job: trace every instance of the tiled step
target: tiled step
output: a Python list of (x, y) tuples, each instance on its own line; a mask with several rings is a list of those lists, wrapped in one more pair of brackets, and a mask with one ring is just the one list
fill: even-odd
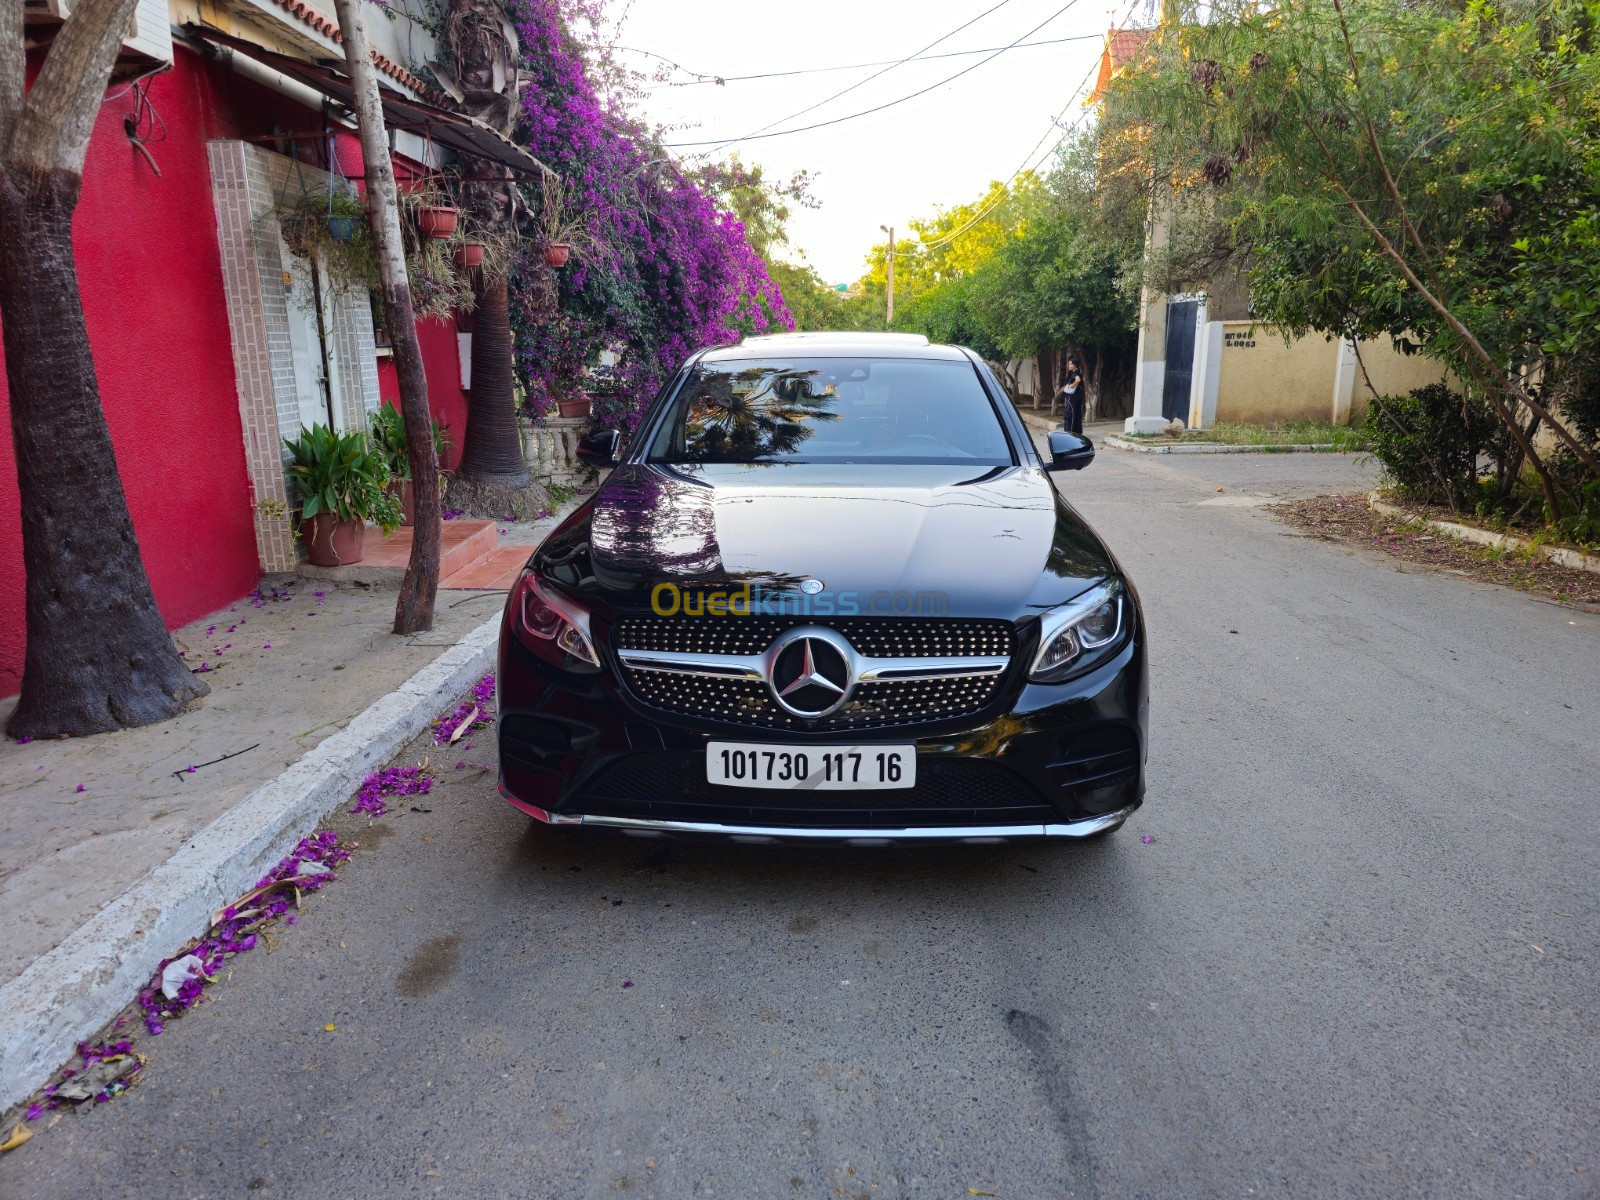
[(441, 579), (440, 588), (456, 590), (510, 590), (532, 552), (532, 547), (524, 545), (499, 546), (450, 575)]
[[(359, 579), (364, 582), (375, 583), (403, 576), (411, 555), (413, 535), (412, 527), (401, 527), (385, 538), (378, 529), (369, 527), (363, 557), (359, 563), (335, 568), (315, 567), (303, 562), (297, 568), (299, 574), (331, 581)], [(441, 534), (440, 579), (446, 579), (496, 551), (499, 538), (493, 521), (457, 519), (442, 523)]]

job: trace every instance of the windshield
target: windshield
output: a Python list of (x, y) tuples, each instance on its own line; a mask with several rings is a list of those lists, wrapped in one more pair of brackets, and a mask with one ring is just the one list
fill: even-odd
[(678, 392), (651, 447), (648, 461), (665, 464), (780, 462), (925, 464), (957, 460), (974, 465), (1010, 465), (1015, 461), (999, 420), (972, 364), (962, 361), (854, 358), (811, 358), (697, 363)]

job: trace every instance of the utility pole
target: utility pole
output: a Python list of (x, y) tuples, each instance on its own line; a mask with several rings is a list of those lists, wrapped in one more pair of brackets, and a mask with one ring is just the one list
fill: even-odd
[(886, 260), (887, 268), (887, 298), (886, 329), (892, 326), (894, 315), (894, 292), (895, 240), (893, 227), (880, 225), (880, 230), (885, 232), (888, 236), (888, 251)]

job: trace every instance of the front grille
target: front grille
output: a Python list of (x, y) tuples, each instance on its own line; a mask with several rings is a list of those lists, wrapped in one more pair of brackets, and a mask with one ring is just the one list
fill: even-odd
[[(816, 721), (793, 717), (775, 703), (765, 682), (747, 679), (726, 679), (625, 667), (627, 681), (643, 704), (663, 711), (754, 728), (823, 732), (881, 729), (962, 718), (977, 713), (992, 701), (1004, 676), (994, 674), (932, 680), (895, 680), (860, 685), (842, 709)], [(1012, 656), (1015, 632), (1008, 622), (981, 620), (840, 620), (826, 624), (847, 638), (859, 653), (869, 658)], [(761, 654), (785, 629), (816, 622), (785, 618), (679, 618), (629, 617), (618, 623), (613, 637), (618, 648), (668, 653)]]
[(614, 643), (618, 648), (673, 653), (761, 654), (783, 631), (800, 625), (815, 624), (836, 630), (852, 643), (858, 653), (868, 657), (925, 657), (1010, 656), (1014, 648), (1015, 633), (1009, 621), (947, 618), (908, 618), (904, 619), (771, 617), (753, 616), (697, 617), (632, 616), (621, 619), (614, 628)]
[(691, 821), (716, 824), (803, 828), (865, 828), (876, 829), (977, 825), (1035, 825), (1058, 821), (1062, 818), (1031, 787), (1003, 766), (981, 759), (918, 757), (916, 785), (912, 788), (854, 792), (824, 792), (734, 788), (707, 784), (702, 756), (675, 752), (633, 756), (613, 764), (581, 790), (581, 797), (571, 807), (588, 815)]
[(929, 681), (906, 680), (862, 685), (841, 710), (817, 721), (807, 721), (788, 714), (775, 704), (765, 683), (753, 680), (727, 680), (660, 672), (628, 671), (635, 692), (648, 705), (669, 712), (702, 717), (750, 727), (805, 731), (838, 731), (876, 729), (938, 721), (969, 715), (982, 709), (992, 696), (1000, 676), (985, 676)]

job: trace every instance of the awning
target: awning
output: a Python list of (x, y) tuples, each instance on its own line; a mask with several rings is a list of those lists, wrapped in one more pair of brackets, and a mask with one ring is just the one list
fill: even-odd
[[(494, 129), (474, 118), (402, 95), (380, 82), (379, 89), (385, 122), (388, 128), (413, 132), (459, 154), (476, 159), (492, 161), (525, 174), (555, 174), (546, 165)], [(353, 86), (347, 75), (327, 65), (311, 63), (207, 27), (190, 23), (185, 30), (255, 60), (318, 91), (353, 113), (356, 109)]]

